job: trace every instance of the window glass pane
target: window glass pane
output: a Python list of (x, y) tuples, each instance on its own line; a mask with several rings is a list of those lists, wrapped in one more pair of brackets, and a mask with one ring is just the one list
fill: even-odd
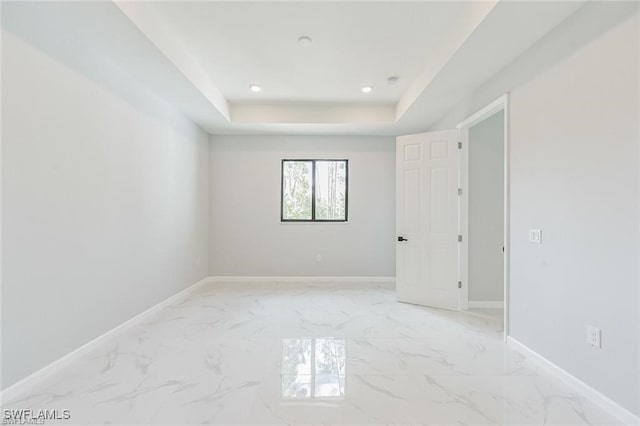
[(316, 161), (316, 220), (345, 220), (346, 204), (346, 161)]
[(312, 162), (308, 161), (283, 161), (283, 185), (282, 214), (284, 220), (298, 219), (299, 220), (312, 220)]

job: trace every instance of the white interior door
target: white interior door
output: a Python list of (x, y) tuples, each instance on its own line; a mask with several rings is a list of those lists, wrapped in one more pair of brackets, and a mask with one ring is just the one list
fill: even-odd
[(396, 219), (397, 223), (396, 276), (396, 292), (398, 301), (450, 309), (459, 310), (458, 268), (458, 180), (459, 160), (456, 129), (398, 137), (396, 144)]

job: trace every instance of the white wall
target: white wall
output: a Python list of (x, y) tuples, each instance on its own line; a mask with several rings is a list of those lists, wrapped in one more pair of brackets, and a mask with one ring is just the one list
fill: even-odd
[[(336, 137), (212, 136), (211, 147), (211, 245), (210, 275), (235, 276), (395, 276), (395, 139), (391, 137)], [(280, 223), (280, 168), (282, 158), (349, 158), (349, 223)], [(318, 253), (323, 260), (315, 260)]]
[(503, 301), (504, 297), (503, 260), (504, 256), (502, 251), (504, 227), (504, 151), (503, 147), (504, 137), (504, 112), (500, 111), (469, 129), (469, 264), (469, 301)]
[[(511, 334), (630, 409), (640, 414), (638, 331), (640, 325), (638, 298), (639, 285), (638, 264), (639, 169), (638, 92), (638, 20), (629, 20), (514, 92), (511, 101), (511, 162), (512, 302)], [(591, 324), (602, 329), (603, 350), (593, 350), (586, 344), (586, 324)], [(542, 228), (543, 245), (533, 245), (527, 242), (528, 228)]]
[[(551, 34), (440, 121), (434, 128), (449, 127), (461, 118), (507, 91), (511, 91), (510, 118), (511, 166), (511, 295), (510, 335), (634, 413), (640, 414), (640, 368), (639, 183), (640, 158), (639, 55), (639, 28), (638, 3), (590, 3), (555, 32)], [(602, 328), (602, 349), (593, 349), (586, 342), (586, 324)], [(529, 228), (540, 228), (543, 232), (541, 245), (530, 244), (527, 237)]]
[[(170, 107), (147, 93), (124, 75), (110, 74), (113, 84), (128, 94), (126, 98), (115, 93), (112, 88), (85, 75), (56, 56), (52, 56), (21, 37), (2, 28), (2, 43), (2, 388), (6, 387), (207, 275), (208, 263), (208, 136)], [(113, 65), (96, 63), (104, 73)]]

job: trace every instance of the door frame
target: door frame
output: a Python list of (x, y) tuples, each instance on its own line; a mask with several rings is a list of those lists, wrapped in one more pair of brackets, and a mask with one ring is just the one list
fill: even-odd
[(463, 144), (460, 150), (459, 185), (462, 190), (459, 206), (459, 233), (464, 236), (459, 247), (459, 276), (463, 284), (459, 302), (460, 309), (467, 310), (469, 302), (468, 297), (469, 270), (468, 266), (469, 252), (468, 240), (469, 230), (469, 148), (469, 129), (487, 118), (500, 111), (504, 112), (504, 135), (503, 139), (504, 151), (503, 167), (504, 179), (504, 203), (503, 207), (504, 221), (503, 236), (504, 256), (503, 269), (504, 307), (503, 330), (505, 342), (509, 332), (509, 287), (510, 265), (510, 165), (509, 160), (510, 156), (509, 129), (509, 94), (506, 93), (486, 106), (459, 123), (456, 127), (458, 131), (458, 140)]

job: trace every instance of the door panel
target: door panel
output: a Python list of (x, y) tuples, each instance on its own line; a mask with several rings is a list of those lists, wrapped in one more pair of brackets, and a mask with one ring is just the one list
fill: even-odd
[(458, 160), (456, 130), (397, 137), (397, 166), (397, 213), (397, 235), (407, 240), (397, 242), (397, 279), (396, 288), (398, 301), (451, 309), (459, 309), (457, 281), (458, 271), (458, 197), (457, 193), (458, 179)]
[(414, 169), (404, 171), (404, 179), (405, 183), (404, 190), (405, 197), (404, 214), (404, 227), (407, 232), (419, 232), (421, 228), (420, 216), (420, 200), (415, 195), (421, 193), (421, 177), (420, 170)]

